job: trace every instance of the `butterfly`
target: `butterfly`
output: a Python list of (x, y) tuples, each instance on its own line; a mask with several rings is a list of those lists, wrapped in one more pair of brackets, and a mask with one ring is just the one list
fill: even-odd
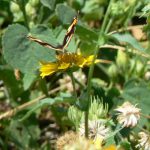
[(70, 25), (67, 30), (67, 31), (63, 40), (63, 43), (61, 45), (55, 46), (52, 45), (39, 39), (29, 35), (30, 36), (27, 36), (28, 39), (32, 41), (36, 42), (45, 47), (58, 51), (64, 52), (70, 42), (75, 31), (76, 24), (78, 23), (78, 15), (76, 15), (73, 19)]

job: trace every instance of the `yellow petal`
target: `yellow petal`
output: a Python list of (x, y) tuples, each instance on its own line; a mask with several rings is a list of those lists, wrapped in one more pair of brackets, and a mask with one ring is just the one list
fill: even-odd
[(74, 62), (73, 63), (78, 66), (82, 68), (85, 64), (86, 60), (85, 59), (82, 55), (77, 54), (74, 58)]
[(91, 55), (86, 57), (85, 56), (86, 63), (84, 64), (88, 66), (91, 65), (94, 57), (94, 55)]
[(59, 64), (58, 69), (60, 70), (64, 70), (68, 68), (69, 68), (70, 64), (71, 63), (63, 63), (63, 62)]
[[(95, 55), (91, 55), (85, 58), (86, 60), (85, 65), (89, 66), (90, 64), (91, 66), (94, 56)], [(112, 62), (108, 60), (96, 59), (94, 63), (110, 63)]]
[(48, 62), (50, 63), (40, 63), (41, 67), (40, 68), (40, 72), (41, 72), (40, 76), (43, 78), (46, 76), (50, 75), (58, 71), (58, 64), (56, 63), (52, 63)]

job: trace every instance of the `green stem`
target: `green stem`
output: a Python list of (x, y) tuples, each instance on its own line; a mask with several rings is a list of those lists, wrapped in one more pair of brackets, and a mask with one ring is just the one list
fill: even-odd
[(105, 30), (106, 25), (107, 23), (108, 17), (110, 13), (110, 10), (111, 4), (113, 1), (114, 0), (110, 0), (109, 5), (106, 12), (102, 26), (100, 31), (101, 31), (99, 35), (98, 42), (97, 46), (96, 44), (96, 49), (94, 55), (94, 59), (93, 57), (92, 63), (89, 69), (88, 77), (87, 86), (87, 101), (88, 99), (87, 110), (85, 112), (85, 119), (84, 117), (85, 121), (85, 137), (88, 138), (88, 122), (89, 110), (90, 100), (91, 84), (91, 80), (93, 75), (94, 67), (94, 63), (96, 59), (98, 53), (99, 47), (100, 46), (104, 44), (103, 38), (101, 41), (101, 38)]
[(39, 12), (42, 12), (38, 15), (37, 22), (38, 23), (42, 23), (42, 21), (44, 13), (44, 6), (41, 6)]
[(134, 14), (135, 10), (136, 12), (136, 7), (138, 2), (137, 0), (134, 2), (134, 5), (133, 3), (128, 13), (126, 20), (124, 24), (125, 28), (127, 28), (130, 18), (132, 18)]
[(29, 29), (28, 21), (27, 16), (25, 9), (25, 0), (20, 1), (22, 2), (17, 1), (17, 2), (19, 6), (22, 11), (24, 17), (24, 21), (27, 28)]
[(110, 10), (111, 6), (111, 5), (113, 1), (114, 0), (110, 0), (109, 2), (109, 6), (108, 6), (104, 19), (102, 24), (101, 31), (105, 31), (105, 29), (107, 22), (111, 9)]
[(77, 99), (77, 95), (75, 85), (75, 79), (72, 72), (69, 73), (69, 74), (71, 78), (72, 82), (73, 89), (74, 93), (74, 95)]
[(112, 24), (113, 20), (113, 18), (110, 18), (110, 19), (106, 27), (105, 32), (105, 33), (109, 33), (108, 32)]
[(78, 79), (74, 78), (75, 82), (82, 88), (80, 89), (84, 89), (85, 87), (85, 85), (81, 83)]

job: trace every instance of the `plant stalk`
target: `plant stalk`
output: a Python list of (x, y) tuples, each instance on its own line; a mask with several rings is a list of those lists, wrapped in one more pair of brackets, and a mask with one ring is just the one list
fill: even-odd
[(110, 18), (110, 19), (106, 27), (105, 32), (105, 33), (109, 33), (108, 32), (112, 24), (113, 20), (113, 18)]
[(29, 26), (27, 16), (25, 9), (25, 0), (20, 1), (22, 2), (18, 1), (17, 2), (19, 6), (22, 11), (24, 19), (25, 24), (28, 29), (29, 29)]
[(113, 1), (114, 0), (110, 0), (107, 10), (105, 15), (104, 20), (102, 24), (102, 25), (98, 39), (97, 46), (96, 44), (96, 49), (94, 55), (94, 59), (93, 57), (92, 63), (89, 69), (88, 77), (87, 86), (87, 101), (88, 99), (87, 103), (88, 102), (87, 106), (87, 110), (85, 112), (85, 137), (88, 138), (88, 123), (89, 111), (90, 101), (91, 85), (91, 80), (93, 75), (94, 69), (94, 63), (96, 59), (98, 53), (99, 47), (103, 45), (104, 43), (103, 39), (100, 38), (103, 37), (103, 36), (107, 22), (108, 22), (108, 16), (109, 18), (111, 4)]
[(73, 75), (73, 72), (70, 72), (69, 74), (71, 78), (72, 82), (73, 89), (74, 95), (77, 99), (77, 95), (75, 85), (75, 79)]

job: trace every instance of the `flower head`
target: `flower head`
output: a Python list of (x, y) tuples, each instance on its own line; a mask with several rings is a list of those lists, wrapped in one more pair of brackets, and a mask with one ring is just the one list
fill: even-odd
[[(102, 141), (103, 140), (107, 137), (109, 130), (110, 132), (109, 128), (106, 128), (104, 124), (102, 122), (95, 120), (91, 121), (89, 121), (89, 137), (95, 141), (100, 140)], [(83, 136), (85, 133), (85, 131), (84, 124), (81, 124), (79, 130), (80, 133), (79, 134)]]
[(137, 124), (139, 119), (140, 119), (140, 109), (133, 105), (129, 102), (125, 102), (124, 104), (116, 109), (117, 112), (118, 110), (118, 114), (117, 119), (121, 125), (122, 123), (124, 127), (133, 127)]
[(79, 136), (77, 133), (70, 131), (68, 132), (67, 132), (63, 135), (57, 139), (56, 144), (56, 149), (59, 150), (81, 150), (85, 149), (86, 150), (97, 150), (95, 145), (91, 140), (84, 138), (86, 137)]
[[(43, 79), (46, 76), (50, 75), (58, 71), (63, 71), (69, 68), (75, 67), (73, 66), (79, 67), (81, 68), (85, 66), (89, 66), (91, 64), (94, 57), (94, 55), (86, 56), (86, 57), (80, 54), (74, 53), (61, 53), (63, 54), (58, 54), (56, 58), (57, 58), (57, 61), (55, 62), (43, 62), (45, 63), (41, 62), (40, 64), (41, 64), (40, 72), (42, 73), (40, 75)], [(95, 63), (101, 62), (101, 60), (95, 60)]]
[(150, 150), (150, 135), (147, 134), (143, 132), (140, 132), (139, 135), (140, 139), (138, 140), (139, 144), (135, 147), (137, 147), (143, 150)]

